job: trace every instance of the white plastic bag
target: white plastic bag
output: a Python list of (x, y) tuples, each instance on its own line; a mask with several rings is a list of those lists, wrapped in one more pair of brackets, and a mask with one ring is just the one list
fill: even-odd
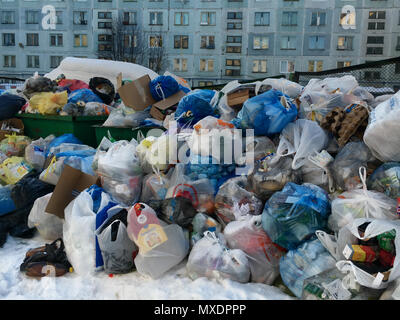
[(378, 159), (384, 162), (393, 161), (400, 161), (400, 128), (399, 124), (400, 120), (400, 92), (398, 92), (388, 100), (385, 101), (380, 104), (370, 113), (369, 122), (364, 134), (364, 142)]
[(363, 189), (357, 189), (342, 193), (341, 195), (332, 201), (332, 212), (328, 220), (328, 225), (331, 230), (338, 232), (343, 227), (358, 218), (372, 218), (381, 219), (396, 220), (400, 217), (397, 213), (397, 202), (384, 194), (376, 191), (371, 191), (367, 190), (366, 181), (366, 171), (365, 167), (361, 167), (359, 171), (361, 181), (363, 185)]
[(57, 160), (53, 160), (45, 170), (44, 169), (38, 178), (42, 181), (53, 185), (57, 185), (59, 179), (62, 173), (64, 166), (64, 161), (65, 159), (66, 158), (62, 157)]
[(276, 163), (281, 157), (294, 154), (292, 165), (292, 169), (296, 170), (302, 167), (308, 160), (308, 156), (325, 148), (328, 142), (328, 137), (322, 128), (314, 121), (302, 119), (299, 119), (294, 122), (288, 124), (283, 130), (280, 136), (280, 140), (276, 154), (271, 162)]
[(25, 158), (28, 163), (33, 166), (36, 170), (41, 171), (43, 168), (46, 159), (45, 155), (47, 148), (48, 144), (56, 137), (54, 135), (50, 135), (44, 139), (40, 138), (37, 140), (32, 141), (32, 143), (25, 148)]
[(215, 232), (206, 231), (203, 238), (195, 243), (189, 256), (187, 266), (187, 271), (190, 278), (195, 279), (202, 277), (221, 279), (229, 279), (240, 282), (245, 283), (249, 282), (250, 278), (250, 269), (248, 259), (243, 251), (238, 249), (228, 249), (222, 234), (215, 235)]
[(276, 79), (272, 78), (268, 78), (260, 82), (256, 82), (256, 85), (255, 92), (257, 96), (259, 93), (259, 89), (264, 86), (269, 86), (287, 95), (291, 98), (294, 99), (300, 96), (301, 92), (302, 92), (303, 88), (300, 84), (293, 82), (284, 78)]
[(45, 212), (46, 207), (53, 193), (50, 193), (46, 195), (35, 200), (35, 201), (28, 217), (28, 227), (32, 228), (36, 227), (40, 235), (46, 240), (55, 240), (62, 237), (63, 233), (63, 226), (64, 220), (53, 214)]

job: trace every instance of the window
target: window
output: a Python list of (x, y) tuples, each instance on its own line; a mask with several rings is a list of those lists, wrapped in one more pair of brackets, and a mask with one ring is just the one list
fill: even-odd
[(201, 43), (200, 48), (203, 49), (215, 49), (215, 36), (201, 36)]
[(214, 60), (208, 59), (200, 59), (200, 62), (199, 71), (206, 72), (210, 72), (214, 71)]
[(281, 39), (281, 50), (295, 50), (296, 48), (296, 37), (294, 36), (283, 36)]
[(337, 64), (337, 68), (340, 68), (347, 67), (351, 66), (351, 61), (338, 61)]
[(50, 37), (50, 46), (63, 46), (63, 34), (51, 34)]
[(241, 48), (243, 47), (239, 46), (227, 46), (226, 48), (226, 52), (229, 53), (241, 53)]
[(370, 11), (369, 14), (369, 19), (385, 19), (386, 17), (386, 12), (384, 11)]
[(99, 34), (98, 37), (98, 41), (102, 41), (111, 42), (112, 40), (112, 35), (104, 34)]
[(39, 46), (39, 34), (35, 33), (29, 33), (27, 34), (26, 35), (26, 45), (29, 46)]
[(253, 60), (253, 65), (252, 72), (255, 73), (267, 73), (267, 60)]
[(309, 49), (312, 50), (323, 50), (325, 47), (325, 37), (323, 36), (310, 36), (309, 39)]
[(237, 22), (233, 23), (232, 22), (228, 22), (227, 25), (227, 29), (229, 30), (238, 29), (236, 30), (241, 30), (242, 28), (242, 24), (241, 22)]
[(228, 12), (227, 15), (227, 19), (238, 20), (242, 20), (243, 17), (242, 12)]
[(201, 12), (201, 20), (200, 24), (203, 25), (216, 25), (216, 13), (214, 12)]
[(176, 71), (181, 71), (179, 72), (187, 71), (187, 59), (185, 58), (175, 58), (173, 61), (173, 70)]
[(50, 56), (50, 67), (53, 68), (57, 68), (60, 64), (63, 58), (62, 56)]
[(135, 35), (127, 34), (125, 35), (124, 36), (124, 48), (136, 48), (137, 46), (137, 36)]
[(178, 35), (174, 36), (174, 48), (177, 49), (187, 49), (188, 47), (189, 36), (185, 35)]
[(38, 24), (39, 22), (39, 12), (37, 11), (32, 11), (28, 10), (27, 12), (26, 10), (26, 24)]
[(75, 34), (74, 37), (74, 47), (86, 47), (88, 46), (87, 35), (85, 34)]
[(177, 25), (185, 25), (185, 26), (189, 25), (189, 13), (187, 12), (176, 12), (175, 15), (175, 20), (174, 24)]
[(352, 51), (353, 49), (353, 37), (345, 36), (339, 36), (338, 39), (337, 50), (345, 50)]
[(225, 71), (225, 75), (228, 76), (239, 76), (241, 75), (240, 70), (241, 69), (226, 69)]
[(88, 24), (87, 17), (87, 12), (83, 11), (74, 11), (73, 14), (73, 24), (76, 25), (86, 25)]
[(258, 50), (264, 49), (264, 50), (269, 48), (269, 38), (266, 36), (255, 36), (253, 39), (253, 49)]
[(399, 51), (400, 49), (400, 36), (397, 37), (396, 51)]
[(98, 22), (98, 29), (112, 29), (112, 22)]
[(55, 20), (57, 20), (56, 24), (63, 24), (63, 12), (61, 11), (56, 11), (56, 15), (57, 19)]
[(292, 61), (282, 60), (284, 61), (280, 61), (280, 73), (290, 73), (294, 72), (295, 68), (294, 67), (294, 62)]
[(269, 26), (270, 24), (270, 13), (268, 12), (255, 12), (255, 20), (254, 25), (257, 26)]
[(15, 68), (16, 66), (16, 56), (14, 55), (6, 55), (5, 54), (4, 59), (3, 67), (11, 67)]
[(162, 25), (163, 23), (163, 13), (161, 12), (150, 12), (150, 21), (149, 25)]
[(162, 36), (150, 36), (149, 39), (149, 47), (152, 48), (157, 48), (162, 47)]
[(323, 61), (309, 61), (308, 64), (308, 72), (318, 72), (323, 71)]
[(242, 36), (227, 36), (227, 41), (225, 42), (230, 43), (242, 43)]
[(98, 51), (112, 51), (112, 46), (109, 44), (98, 44)]
[(384, 44), (384, 37), (382, 36), (368, 36), (367, 39), (367, 44)]
[(98, 12), (98, 19), (112, 19), (112, 13), (110, 12)]
[(27, 68), (39, 68), (39, 56), (35, 55), (28, 55), (27, 58)]
[(3, 33), (3, 46), (15, 46), (15, 34), (13, 33)]
[(326, 13), (324, 12), (313, 12), (311, 16), (311, 26), (321, 26), (326, 25)]
[(1, 18), (1, 23), (4, 24), (15, 24), (15, 12), (13, 11), (2, 11)]
[(123, 15), (123, 24), (126, 25), (135, 25), (137, 22), (137, 13), (135, 12), (124, 12)]
[(385, 22), (368, 22), (368, 30), (384, 30), (385, 28)]
[(366, 54), (369, 55), (382, 55), (383, 53), (383, 47), (367, 47), (367, 51)]
[[(199, 81), (198, 84), (199, 87), (202, 87), (213, 86), (213, 81)], [(203, 0), (201, 1), (205, 1), (207, 0)]]
[(241, 60), (239, 59), (226, 59), (226, 66), (241, 66)]
[(297, 26), (297, 12), (283, 12), (282, 22), (282, 26)]

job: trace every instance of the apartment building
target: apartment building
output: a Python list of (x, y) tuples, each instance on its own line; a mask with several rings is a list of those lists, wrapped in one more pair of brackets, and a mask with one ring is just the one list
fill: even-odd
[[(195, 86), (216, 84), (236, 79), (255, 79), (298, 71), (319, 71), (398, 56), (400, 52), (400, 0), (0, 0), (0, 75), (26, 78), (34, 72), (45, 73), (58, 65), (63, 58), (69, 56), (95, 58), (105, 56), (111, 49), (111, 30), (115, 17), (121, 17), (124, 26), (139, 26), (143, 42), (150, 47), (162, 45), (164, 60), (163, 68), (186, 78)], [(46, 28), (47, 11), (42, 12), (42, 6), (54, 6), (57, 19), (54, 29)], [(126, 46), (136, 46), (136, 38), (127, 36)], [(380, 76), (378, 71), (367, 74), (372, 78)], [(152, 59), (147, 59), (144, 64), (152, 68)]]

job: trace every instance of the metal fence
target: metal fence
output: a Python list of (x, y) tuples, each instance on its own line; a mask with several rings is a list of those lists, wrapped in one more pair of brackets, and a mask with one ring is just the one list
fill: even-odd
[(317, 72), (295, 72), (290, 79), (304, 86), (313, 78), (321, 79), (329, 77), (340, 77), (346, 75), (351, 75), (355, 77), (360, 86), (364, 87), (375, 96), (397, 92), (400, 88), (400, 57), (371, 62), (363, 64)]
[(0, 76), (0, 89), (6, 90), (10, 89), (14, 89), (19, 87), (23, 85), (25, 81), (24, 79), (9, 77)]

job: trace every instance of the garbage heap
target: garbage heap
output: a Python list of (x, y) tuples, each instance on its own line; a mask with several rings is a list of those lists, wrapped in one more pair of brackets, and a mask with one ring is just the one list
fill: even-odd
[[(0, 113), (6, 120), (20, 110), (45, 114), (109, 115), (106, 124), (135, 127), (146, 125), (157, 126), (166, 130), (161, 136), (143, 136), (130, 141), (105, 138), (96, 149), (86, 145), (71, 134), (44, 137), (33, 141), (10, 125), (0, 144), (0, 247), (4, 244), (8, 236), (32, 238), (36, 231), (49, 245), (28, 252), (20, 270), (29, 276), (46, 277), (43, 267), (54, 267), (56, 277), (75, 272), (82, 275), (104, 272), (111, 274), (137, 272), (150, 278), (159, 278), (182, 262), (186, 264), (187, 276), (193, 279), (203, 277), (273, 285), (302, 300), (400, 299), (398, 286), (400, 238), (400, 92), (392, 96), (375, 97), (359, 85), (354, 77), (312, 79), (305, 87), (285, 79), (268, 79), (250, 84), (230, 83), (220, 90), (192, 90), (178, 81), (178, 77), (164, 75), (147, 82), (151, 105), (141, 94), (141, 106), (131, 98), (138, 84), (128, 81), (116, 90), (108, 79), (94, 78), (87, 84), (80, 80), (61, 77), (55, 81), (40, 76), (28, 79), (21, 93), (0, 95)], [(234, 155), (226, 156), (225, 147), (238, 146)]]

